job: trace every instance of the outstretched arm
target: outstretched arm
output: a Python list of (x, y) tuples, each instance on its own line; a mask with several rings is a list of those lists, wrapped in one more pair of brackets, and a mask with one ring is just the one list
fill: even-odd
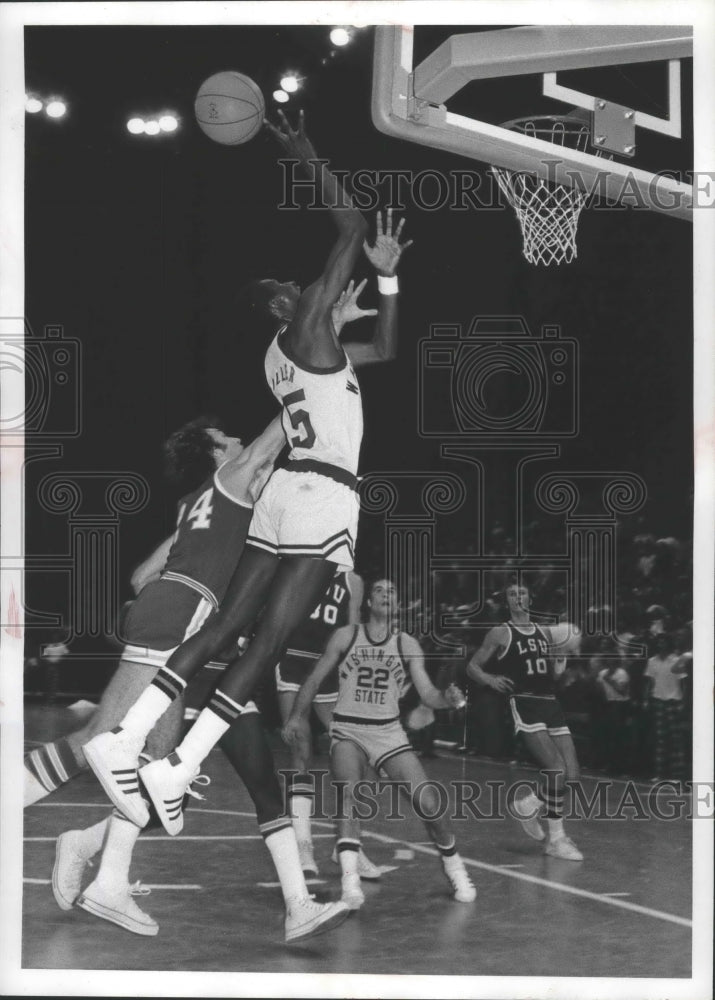
[(326, 161), (319, 160), (312, 144), (305, 133), (304, 113), (300, 112), (297, 130), (292, 129), (285, 115), (279, 111), (280, 128), (266, 121), (265, 125), (286, 151), (296, 158), (305, 172), (315, 180), (317, 192), (322, 202), (329, 210), (338, 230), (338, 236), (320, 277), (303, 292), (294, 317), (285, 335), (291, 350), (302, 360), (320, 367), (328, 367), (340, 361), (341, 351), (335, 339), (330, 320), (333, 305), (349, 280), (367, 232), (366, 222), (332, 172), (327, 168)]
[(425, 669), (423, 652), (418, 642), (412, 637), (403, 633), (402, 640), (402, 646), (412, 680), (422, 703), (431, 709), (446, 709), (457, 708), (464, 704), (463, 695), (455, 685), (450, 685), (444, 693), (440, 691), (435, 687)]
[(302, 684), (295, 701), (289, 717), (282, 731), (283, 738), (288, 743), (300, 741), (308, 724), (308, 717), (312, 703), (324, 678), (336, 667), (348, 650), (354, 631), (354, 626), (345, 626), (336, 630), (329, 639), (324, 652)]
[(236, 457), (223, 464), (216, 474), (220, 485), (235, 499), (243, 503), (251, 504), (255, 501), (273, 470), (273, 465), (285, 443), (285, 437), (281, 424), (281, 418), (277, 415), (259, 436)]
[(374, 246), (370, 247), (365, 240), (364, 247), (366, 255), (377, 272), (380, 295), (380, 306), (373, 336), (370, 341), (345, 343), (344, 348), (354, 366), (391, 360), (395, 358), (397, 351), (398, 298), (396, 273), (403, 251), (413, 243), (412, 239), (400, 245), (399, 238), (405, 223), (403, 218), (392, 235), (392, 210), (388, 209), (383, 233), (383, 222), (381, 213), (377, 213), (377, 233)]

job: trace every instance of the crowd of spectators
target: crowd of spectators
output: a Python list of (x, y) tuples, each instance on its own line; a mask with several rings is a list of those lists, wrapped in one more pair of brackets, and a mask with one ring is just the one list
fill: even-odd
[[(503, 556), (503, 568), (480, 575), (455, 569), (435, 576), (434, 587), (440, 622), (448, 620), (451, 627), (430, 631), (435, 612), (415, 602), (407, 609), (420, 624), (430, 672), (436, 680), (457, 679), (469, 697), (466, 721), (438, 717), (437, 732), (462, 745), (463, 751), (504, 759), (520, 759), (521, 749), (513, 734), (506, 697), (467, 681), (465, 670), (470, 655), (483, 641), (487, 628), (509, 617), (502, 599), (507, 584), (518, 578), (529, 585), (535, 621), (571, 621), (580, 633), (577, 655), (569, 655), (556, 685), (584, 766), (612, 775), (682, 779), (689, 777), (692, 728), (692, 546), (689, 541), (657, 536), (638, 523), (630, 533), (627, 525), (619, 526), (615, 569), (616, 591), (612, 606), (590, 606), (581, 622), (569, 611), (571, 595), (563, 568), (550, 566), (547, 558), (539, 572), (520, 573), (513, 540), (498, 523), (489, 531), (486, 555)], [(526, 551), (556, 551), (557, 540), (548, 538), (548, 527), (534, 520), (525, 530)], [(444, 655), (439, 639), (466, 646), (466, 656), (456, 658)], [(415, 736), (423, 752), (431, 753), (431, 745), (422, 732)], [(468, 543), (451, 551), (474, 552), (474, 546)]]

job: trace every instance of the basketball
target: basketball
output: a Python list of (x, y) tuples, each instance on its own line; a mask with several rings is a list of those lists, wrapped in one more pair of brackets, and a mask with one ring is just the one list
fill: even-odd
[(261, 129), (265, 114), (265, 102), (261, 91), (257, 84), (247, 76), (235, 71), (225, 71), (213, 75), (203, 82), (196, 96), (194, 108), (198, 125), (209, 138), (223, 145), (238, 145), (249, 141)]

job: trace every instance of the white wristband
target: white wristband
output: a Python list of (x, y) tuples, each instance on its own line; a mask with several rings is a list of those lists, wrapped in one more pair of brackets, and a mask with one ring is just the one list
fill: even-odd
[(394, 295), (398, 293), (399, 289), (398, 279), (396, 275), (390, 276), (386, 276), (378, 275), (377, 278), (379, 293), (383, 295)]

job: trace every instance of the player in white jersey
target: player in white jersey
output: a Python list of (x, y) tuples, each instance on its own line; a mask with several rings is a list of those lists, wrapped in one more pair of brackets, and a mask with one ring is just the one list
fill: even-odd
[[(407, 243), (400, 245), (401, 222), (393, 234), (390, 212), (384, 232), (379, 217), (375, 246), (366, 244), (367, 224), (306, 137), (302, 113), (297, 131), (281, 116), (281, 128), (267, 127), (309, 174), (338, 228), (338, 236), (321, 275), (303, 292), (293, 283), (261, 282), (259, 288), (272, 318), (281, 324), (266, 356), (266, 373), (273, 391), (284, 408), (283, 420), (290, 451), (288, 467), (273, 475), (256, 505), (247, 543), (218, 614), (174, 653), (153, 684), (124, 718), (118, 732), (96, 738), (92, 765), (114, 803), (124, 811), (133, 807), (122, 794), (120, 782), (134, 775), (146, 734), (198, 669), (232, 641), (261, 614), (261, 619), (248, 652), (230, 665), (208, 706), (175, 753), (142, 769), (142, 780), (168, 833), (177, 834), (183, 826), (183, 814), (175, 808), (196, 769), (249, 701), (260, 680), (282, 657), (293, 629), (314, 609), (339, 563), (352, 568), (358, 509), (356, 475), (362, 428), (361, 400), (353, 365), (389, 360), (396, 354), (397, 288), (396, 268)], [(381, 298), (374, 334), (370, 342), (341, 345), (332, 321), (332, 308), (349, 281), (362, 247), (379, 275)]]
[[(397, 628), (398, 596), (393, 582), (383, 579), (372, 584), (368, 600), (369, 616), (366, 624), (339, 628), (330, 639), (324, 653), (301, 688), (283, 734), (288, 744), (305, 739), (310, 705), (323, 679), (337, 666), (339, 679), (339, 692), (330, 729), (332, 773), (340, 788), (344, 784), (343, 806), (338, 817), (338, 850), (342, 876), (342, 900), (352, 909), (358, 909), (364, 901), (358, 869), (358, 853), (360, 849), (360, 825), (355, 815), (354, 786), (362, 777), (366, 763), (385, 772), (390, 780), (401, 782), (401, 789), (410, 789), (410, 798), (419, 816), (439, 816), (439, 798), (427, 780), (422, 766), (399, 721), (399, 700), (412, 682), (424, 703), (432, 708), (454, 708), (464, 704), (462, 692), (452, 685), (443, 695), (430, 681), (419, 642)], [(455, 839), (446, 817), (425, 820), (428, 834), (440, 853), (445, 873), (451, 884), (456, 901), (472, 902), (477, 893), (456, 850)]]

